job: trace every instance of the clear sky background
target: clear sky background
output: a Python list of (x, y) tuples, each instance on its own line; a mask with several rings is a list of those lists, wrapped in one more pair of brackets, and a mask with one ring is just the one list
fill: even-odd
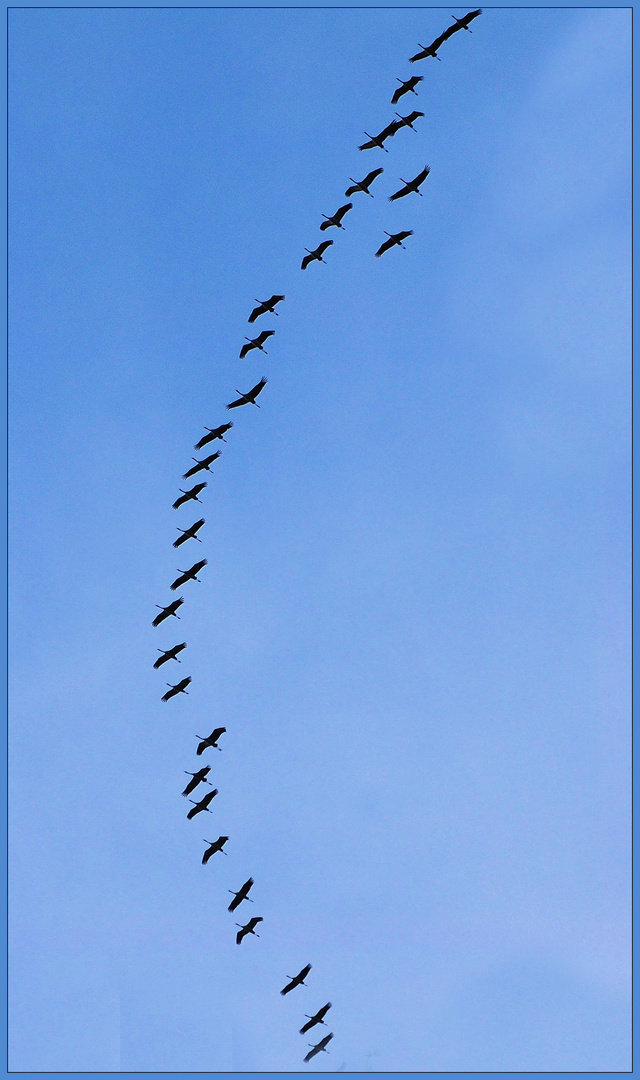
[[(410, 66), (407, 59), (466, 9), (13, 10), (10, 14), (11, 614), (11, 944), (10, 1067), (15, 1070), (252, 1071), (624, 1070), (630, 1068), (630, 9), (490, 8), (432, 59)], [(235, 423), (196, 509), (171, 509), (198, 438), (230, 417)], [(381, 165), (371, 199), (359, 194), (325, 261), (300, 272), (304, 248), (318, 244), (321, 215), (335, 212), (350, 181)], [(401, 101), (427, 115), (387, 143), (390, 153), (356, 147), (392, 119), (395, 79), (424, 74), (418, 95)], [(286, 293), (279, 317), (264, 316), (255, 327), (276, 330), (267, 352), (238, 360), (254, 298)], [(201, 584), (187, 583), (181, 622), (150, 625), (178, 569), (206, 556)], [(189, 822), (181, 790), (198, 762), (212, 764), (214, 810)], [(228, 893), (251, 875), (256, 885), (236, 917), (264, 916), (260, 935), (236, 947)], [(309, 1039), (297, 1029), (328, 1000), (332, 1053), (301, 1064)], [(223, 407), (264, 375), (269, 378), (258, 409)], [(428, 163), (424, 192), (390, 204), (387, 197)], [(195, 757), (196, 737), (221, 724), (223, 752)], [(414, 229), (405, 247), (374, 258), (385, 230)], [(202, 542), (172, 549), (178, 530), (203, 515)], [(202, 866), (203, 839), (229, 834), (228, 853)], [(152, 670), (156, 650), (183, 641), (183, 662)], [(162, 704), (166, 682), (191, 675), (190, 694)], [(309, 985), (281, 998), (286, 979), (310, 961)]]

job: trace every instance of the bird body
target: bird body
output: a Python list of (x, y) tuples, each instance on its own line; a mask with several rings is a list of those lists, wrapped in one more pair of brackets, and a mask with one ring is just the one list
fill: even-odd
[(173, 659), (180, 663), (178, 659), (177, 654), (186, 648), (186, 643), (181, 643), (166, 651), (159, 650), (162, 654), (153, 664), (154, 669), (158, 669), (166, 662)]
[(275, 310), (275, 305), (286, 299), (284, 295), (273, 294), (268, 300), (263, 302), (256, 300), (256, 302), (259, 306), (253, 309), (247, 322), (254, 323), (258, 317), (268, 312), (277, 315), (279, 314)]
[(344, 194), (348, 197), (359, 191), (366, 193), (373, 198), (368, 189), (373, 180), (384, 171), (383, 168), (378, 168), (369, 173), (361, 182), (357, 182), (350, 177), (353, 186), (348, 188)]
[(193, 804), (193, 808), (188, 812), (187, 817), (190, 821), (199, 813), (203, 811), (213, 812), (209, 810), (209, 804), (218, 793), (218, 789), (214, 789), (211, 791), (206, 793), (200, 801), (196, 803), (194, 800), (190, 800)]
[(288, 977), (291, 981), (281, 990), (281, 994), (285, 995), (299, 985), (305, 985), (304, 980), (310, 972), (312, 965), (308, 964), (294, 977)]
[(171, 590), (175, 590), (190, 580), (198, 581), (200, 580), (197, 575), (207, 563), (208, 559), (202, 559), (194, 564), (189, 570), (183, 571), (179, 570), (180, 575), (170, 586)]
[(199, 736), (195, 736), (202, 741), (198, 745), (196, 752), (197, 756), (202, 755), (203, 751), (209, 746), (213, 748), (220, 749), (217, 745), (217, 741), (221, 735), (226, 732), (226, 727), (220, 727), (215, 729), (214, 729), (210, 736), (206, 738)]
[(208, 443), (216, 439), (227, 442), (224, 438), (224, 433), (230, 429), (233, 425), (232, 421), (212, 429), (206, 428), (208, 434), (202, 437), (197, 444), (194, 445), (194, 449), (199, 450), (203, 448)]
[(228, 912), (233, 912), (240, 904), (243, 900), (248, 899), (248, 894), (254, 882), (252, 878), (249, 878), (241, 887), (238, 891), (234, 893), (233, 890), (227, 890), (233, 893), (234, 898), (228, 907)]
[(331, 1003), (329, 1002), (319, 1009), (317, 1013), (312, 1016), (307, 1015), (309, 1022), (304, 1025), (300, 1030), (301, 1034), (305, 1033), (317, 1024), (325, 1024), (324, 1017), (331, 1007)]
[(210, 771), (210, 766), (206, 766), (193, 773), (187, 772), (185, 773), (193, 778), (188, 783), (182, 793), (184, 797), (188, 796), (201, 782), (207, 782), (206, 777)]
[(225, 854), (227, 853), (223, 851), (224, 844), (228, 841), (229, 837), (227, 836), (220, 836), (214, 843), (206, 840), (204, 842), (210, 845), (208, 849), (203, 853), (202, 864), (206, 865), (212, 855), (219, 851)]
[(170, 684), (166, 684), (171, 688), (162, 697), (162, 701), (166, 702), (180, 693), (187, 693), (186, 688), (192, 680), (191, 677), (184, 677), (179, 683), (174, 685)]
[(173, 546), (177, 548), (190, 539), (195, 539), (199, 542), (202, 541), (195, 535), (205, 522), (205, 519), (200, 519), (186, 530), (178, 529), (182, 534), (177, 540), (173, 542)]
[(335, 226), (344, 230), (344, 227), (341, 223), (342, 219), (345, 215), (352, 207), (353, 204), (350, 202), (340, 207), (332, 217), (328, 217), (325, 215), (321, 215), (326, 219), (320, 226), (320, 230), (324, 231), (330, 227)]
[(263, 376), (259, 382), (246, 394), (236, 391), (236, 392), (240, 394), (240, 397), (227, 405), (227, 409), (237, 408), (248, 403), (254, 404), (259, 408), (255, 399), (261, 392), (268, 380)]
[(424, 181), (430, 172), (430, 168), (427, 166), (412, 180), (408, 182), (400, 178), (405, 186), (390, 196), (388, 201), (394, 201), (403, 197), (412, 192), (422, 195), (422, 193), (418, 190), (420, 186)]
[(378, 258), (387, 250), (396, 245), (404, 247), (402, 241), (414, 233), (413, 230), (403, 231), (396, 234), (385, 233), (390, 238), (383, 243), (375, 254)]
[(270, 330), (263, 330), (256, 339), (250, 339), (246, 338), (247, 344), (242, 347), (240, 353), (240, 358), (244, 358), (251, 349), (259, 349), (266, 352), (264, 349), (264, 343), (269, 337), (274, 335), (276, 331)]
[(183, 493), (173, 504), (173, 508), (177, 509), (189, 500), (194, 500), (200, 502), (198, 498), (199, 493), (207, 486), (207, 482), (200, 482), (187, 492), (183, 491), (183, 489), (178, 489)]
[(309, 1044), (313, 1047), (307, 1054), (304, 1059), (305, 1062), (309, 1062), (315, 1055), (322, 1051), (326, 1051), (326, 1046), (333, 1037), (333, 1033), (328, 1033), (317, 1045)]
[(252, 917), (246, 925), (235, 924), (241, 928), (236, 936), (236, 943), (239, 945), (247, 934), (253, 934), (257, 937), (261, 936), (255, 933), (255, 927), (259, 922), (264, 921), (262, 917)]
[(333, 240), (324, 240), (314, 251), (304, 248), (309, 254), (302, 259), (301, 269), (305, 270), (311, 262), (315, 260), (323, 262), (325, 261), (322, 257), (325, 251), (333, 244)]
[(218, 451), (200, 460), (193, 458), (192, 459), (197, 463), (192, 467), (182, 476), (184, 480), (203, 470), (210, 471), (211, 464), (221, 456), (220, 451)]
[(405, 81), (399, 79), (397, 80), (401, 85), (395, 91), (391, 100), (392, 104), (396, 104), (403, 95), (409, 92), (416, 93), (415, 87), (419, 81), (423, 81), (423, 76), (415, 76)]
[(182, 596), (164, 608), (160, 607), (160, 605), (155, 605), (160, 608), (160, 614), (153, 619), (153, 626), (159, 626), (167, 617), (174, 616), (179, 619), (181, 617), (176, 615), (177, 610), (184, 602)]

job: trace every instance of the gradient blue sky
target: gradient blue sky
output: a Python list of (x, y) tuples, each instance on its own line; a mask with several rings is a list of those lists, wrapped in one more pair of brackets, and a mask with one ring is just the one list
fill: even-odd
[[(416, 69), (425, 79), (408, 103), (427, 115), (380, 150), (359, 153), (357, 144), (392, 120), (395, 79), (413, 73), (406, 59), (466, 9), (99, 9), (10, 11), (11, 859), (10, 1068), (31, 1071), (553, 1071), (626, 1070), (630, 1064), (630, 9), (493, 8)], [(223, 405), (266, 374), (260, 409), (239, 409), (200, 507), (171, 509), (198, 438), (229, 417)], [(224, 724), (223, 753), (205, 755), (220, 793), (210, 814), (187, 822), (183, 771), (196, 769), (195, 736)], [(317, 246), (321, 214), (335, 212), (350, 181), (380, 164), (373, 200), (357, 195), (324, 265), (299, 271), (304, 248)], [(255, 325), (277, 331), (265, 355), (238, 360), (254, 298), (285, 292), (279, 314)], [(251, 874), (262, 933), (236, 948), (228, 892)], [(177, 570), (205, 556), (202, 583), (185, 585), (182, 621), (150, 626)], [(303, 1017), (330, 999), (331, 1052), (304, 1066)], [(424, 194), (389, 203), (386, 196), (428, 163)], [(373, 258), (385, 231), (414, 229), (406, 248)], [(201, 867), (202, 838), (229, 834), (228, 853)], [(152, 671), (156, 650), (187, 640), (183, 662)], [(277, 991), (307, 961), (313, 964), (308, 986), (283, 999)], [(202, 543), (171, 548), (178, 530), (202, 515)], [(165, 683), (191, 674), (190, 695), (162, 704)]]

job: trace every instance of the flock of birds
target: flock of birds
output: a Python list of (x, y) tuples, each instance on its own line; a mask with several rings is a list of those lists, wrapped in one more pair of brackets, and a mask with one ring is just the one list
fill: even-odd
[[(188, 797), (202, 785), (212, 788), (200, 798), (188, 800), (193, 804), (186, 817), (191, 821), (202, 812), (213, 813), (209, 805), (219, 793), (208, 778), (212, 766), (206, 765), (193, 772), (185, 771), (190, 778), (181, 795)], [(469, 24), (483, 12), (476, 8), (461, 18), (452, 17), (454, 22), (427, 47), (420, 45), (420, 51), (410, 58), (411, 64), (430, 57), (439, 60), (437, 53), (442, 44), (460, 30), (470, 31)], [(358, 147), (360, 151), (377, 148), (389, 152), (383, 144), (405, 126), (415, 130), (413, 123), (425, 113), (415, 110), (406, 116), (399, 115), (376, 136), (365, 132), (369, 141)], [(228, 411), (249, 404), (259, 407), (257, 400), (268, 380), (263, 377), (246, 393), (236, 391), (238, 397), (226, 405)], [(389, 201), (396, 201), (412, 193), (422, 195), (419, 189), (430, 173), (426, 165), (411, 181), (401, 179), (403, 186), (389, 197)], [(169, 588), (175, 592), (191, 581), (200, 581), (198, 575), (208, 563), (204, 557), (185, 570), (178, 569), (178, 575)], [(276, 306), (286, 299), (283, 294), (273, 294), (268, 300), (258, 301), (248, 318), (250, 325), (267, 313), (277, 315)], [(217, 440), (226, 442), (225, 435), (234, 425), (229, 421), (207, 431), (193, 447), (197, 452)], [(203, 472), (211, 472), (211, 466), (222, 454), (218, 450), (201, 458), (192, 458), (194, 464), (183, 475), (183, 481)], [(218, 743), (227, 728), (218, 726), (207, 736), (198, 736), (196, 754), (199, 758), (208, 749), (221, 750)], [(175, 511), (192, 501), (200, 502), (199, 496), (208, 485), (202, 479), (189, 489), (180, 489), (180, 494), (173, 504)], [(347, 197), (361, 192), (372, 197), (369, 187), (384, 170), (380, 167), (370, 172), (359, 182), (350, 177), (352, 186), (345, 191)], [(275, 330), (264, 330), (254, 338), (246, 338), (239, 355), (242, 360), (254, 349), (265, 353), (264, 343), (275, 334)], [(227, 910), (233, 914), (244, 901), (253, 902), (249, 894), (255, 880), (250, 876), (236, 891), (229, 889), (233, 897)], [(198, 532), (205, 523), (204, 517), (185, 528), (177, 528), (180, 535), (172, 544), (177, 549), (191, 540), (201, 542)], [(185, 599), (180, 596), (164, 607), (157, 605), (159, 613), (153, 620), (153, 626), (158, 627), (172, 617), (181, 618), (177, 613)], [(181, 663), (179, 656), (187, 647), (185, 641), (166, 649), (159, 649), (160, 655), (152, 665), (156, 671), (171, 660)], [(345, 229), (341, 221), (354, 205), (349, 201), (330, 216), (324, 215), (320, 228), (323, 233), (332, 227)], [(394, 246), (404, 247), (403, 242), (414, 230), (405, 230), (388, 234), (374, 255), (379, 257)], [(215, 841), (203, 840), (207, 846), (202, 856), (202, 864), (206, 865), (216, 853), (228, 854), (224, 849), (229, 837), (221, 834)], [(304, 1035), (316, 1025), (326, 1025), (325, 1017), (332, 1004), (327, 1002), (313, 1014), (305, 1014), (307, 1021), (299, 1030)], [(300, 267), (305, 271), (312, 261), (324, 262), (323, 255), (333, 243), (331, 239), (322, 241), (315, 250), (307, 249)], [(236, 942), (239, 946), (248, 935), (259, 937), (255, 929), (264, 919), (254, 915), (246, 924), (237, 923)], [(401, 80), (391, 99), (394, 106), (406, 93), (413, 92), (424, 76), (413, 76), (405, 81)], [(306, 964), (280, 991), (284, 996), (299, 986), (306, 986), (305, 980), (311, 970), (311, 964)], [(161, 697), (166, 702), (186, 691), (192, 680), (188, 675), (175, 684), (167, 683), (168, 689)], [(330, 1032), (311, 1048), (304, 1058), (305, 1063), (326, 1049), (334, 1034)]]

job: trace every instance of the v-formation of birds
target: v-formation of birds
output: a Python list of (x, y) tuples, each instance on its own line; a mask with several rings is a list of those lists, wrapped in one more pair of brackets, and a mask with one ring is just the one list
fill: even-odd
[[(191, 777), (181, 794), (187, 798), (202, 785), (209, 790), (201, 797), (188, 800), (193, 804), (186, 817), (191, 820), (203, 812), (213, 813), (209, 806), (219, 793), (208, 778), (212, 766), (207, 765), (186, 774)], [(359, 146), (358, 150), (379, 149), (389, 153), (384, 143), (405, 127), (415, 131), (414, 122), (425, 114), (415, 110), (404, 117), (400, 113), (375, 136), (365, 132), (368, 141)], [(459, 19), (452, 15), (454, 22), (428, 46), (419, 45), (420, 51), (410, 58), (410, 64), (428, 58), (440, 59), (437, 53), (443, 43), (460, 30), (469, 30), (469, 24), (483, 12), (475, 9)], [(423, 195), (419, 189), (429, 175), (429, 166), (425, 166), (412, 180), (399, 179), (403, 186), (389, 196), (390, 201), (395, 202), (411, 194)], [(178, 575), (169, 587), (174, 592), (193, 581), (200, 582), (198, 575), (209, 563), (203, 557), (186, 569), (178, 568)], [(259, 407), (257, 399), (268, 381), (264, 376), (247, 392), (235, 391), (239, 396), (227, 404), (228, 411), (249, 404)], [(279, 315), (275, 308), (285, 300), (285, 294), (274, 294), (267, 299), (258, 301), (247, 319), (251, 325), (264, 314)], [(359, 181), (350, 176), (351, 186), (344, 192), (347, 198), (362, 193), (374, 198), (369, 188), (384, 170), (378, 166)], [(192, 457), (193, 464), (182, 476), (186, 480), (202, 472), (212, 473), (211, 466), (221, 457), (221, 450), (217, 450), (200, 458)], [(234, 425), (230, 421), (213, 428), (205, 428), (206, 432), (193, 447), (198, 452), (215, 441), (226, 442), (225, 435)], [(253, 349), (266, 353), (265, 342), (275, 334), (275, 330), (263, 330), (254, 338), (245, 337), (239, 356), (243, 360)], [(341, 206), (331, 215), (323, 215), (320, 231), (325, 232), (332, 227), (344, 231), (343, 219), (354, 207), (350, 201)], [(198, 736), (196, 755), (200, 758), (208, 749), (221, 750), (218, 742), (227, 729), (216, 726), (209, 736)], [(250, 876), (237, 890), (228, 890), (233, 897), (227, 909), (231, 914), (245, 901), (254, 903), (249, 894), (255, 882)], [(200, 481), (188, 489), (182, 489), (172, 508), (177, 510), (192, 501), (200, 503), (199, 496), (207, 486), (207, 481)], [(202, 542), (197, 534), (205, 523), (204, 517), (185, 528), (178, 528), (179, 536), (172, 544), (176, 550), (190, 540)], [(406, 80), (399, 80), (390, 102), (395, 105), (408, 93), (418, 94), (416, 88), (424, 76), (413, 76)], [(404, 247), (403, 241), (413, 234), (411, 229), (388, 234), (375, 253), (378, 258), (393, 247)], [(156, 628), (172, 617), (181, 618), (177, 613), (185, 600), (181, 595), (164, 607), (157, 605), (161, 612), (152, 620)], [(185, 641), (163, 650), (152, 665), (156, 670), (172, 660), (181, 663), (180, 654), (188, 647)], [(230, 837), (221, 835), (215, 840), (205, 840), (206, 847), (201, 863), (205, 866), (216, 853), (228, 854), (224, 849)], [(324, 254), (334, 242), (327, 238), (302, 258), (301, 269), (306, 270), (313, 261), (324, 262)], [(237, 923), (236, 942), (239, 946), (248, 935), (259, 937), (255, 929), (264, 919), (254, 915), (246, 924)], [(325, 1024), (324, 1018), (332, 1003), (328, 1002), (312, 1014), (306, 1014), (307, 1021), (299, 1030), (304, 1035), (316, 1025)], [(175, 684), (167, 683), (169, 688), (162, 696), (163, 703), (188, 691), (192, 676), (185, 676)], [(311, 970), (311, 964), (307, 964), (280, 990), (283, 997), (299, 986), (306, 986), (305, 980)], [(316, 1044), (309, 1044), (311, 1048), (303, 1059), (308, 1062), (327, 1047), (334, 1034), (329, 1032)]]

